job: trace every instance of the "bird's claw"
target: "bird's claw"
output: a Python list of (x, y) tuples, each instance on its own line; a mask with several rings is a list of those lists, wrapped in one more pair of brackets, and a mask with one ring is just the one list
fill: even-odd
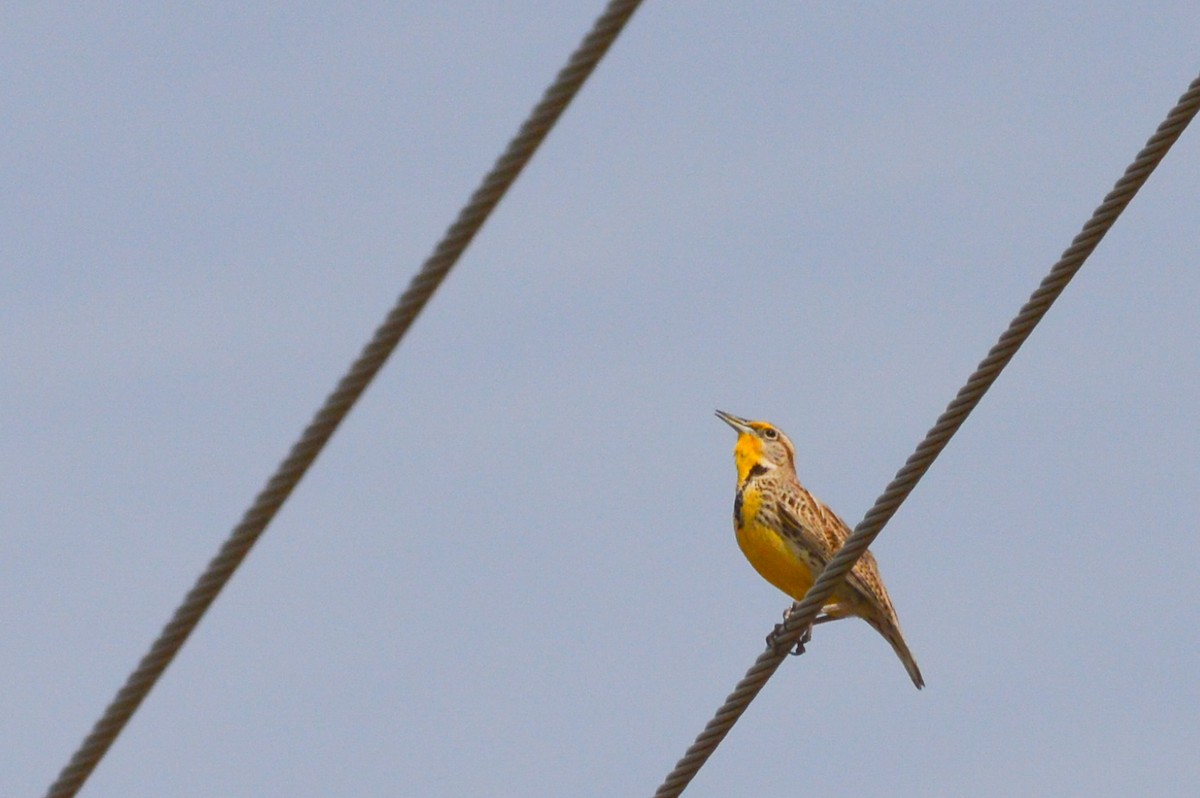
[[(785, 629), (785, 623), (777, 623), (767, 638), (766, 637), (767, 646), (777, 653), (784, 653), (780, 651), (779, 640)], [(811, 640), (812, 636), (811, 625), (800, 637), (793, 646), (788, 649), (786, 653), (796, 657), (805, 653), (805, 644)], [(790, 607), (782, 614), (785, 622), (792, 612)]]

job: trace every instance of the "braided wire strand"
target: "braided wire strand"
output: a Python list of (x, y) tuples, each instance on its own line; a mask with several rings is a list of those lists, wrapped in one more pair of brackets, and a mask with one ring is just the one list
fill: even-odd
[(679, 796), (787, 656), (787, 651), (809, 629), (823, 606), (890, 519), (1051, 306), (1200, 109), (1200, 77), (1195, 79), (1069, 246), (914, 451), (799, 603), (794, 604), (772, 646), (760, 655), (654, 794), (656, 798)]
[(445, 277), (629, 20), (641, 0), (611, 0), (474, 193), (379, 327), (236, 526), (144, 656), (46, 794), (47, 798), (69, 798), (77, 793), (157, 681), (229, 579), (396, 346)]

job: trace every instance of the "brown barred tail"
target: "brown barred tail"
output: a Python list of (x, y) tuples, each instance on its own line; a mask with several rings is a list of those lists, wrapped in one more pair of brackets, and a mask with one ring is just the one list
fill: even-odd
[(878, 631), (891, 646), (903, 664), (915, 686), (919, 689), (924, 688), (924, 681), (920, 670), (897, 625), (872, 619), (866, 619), (869, 624)]

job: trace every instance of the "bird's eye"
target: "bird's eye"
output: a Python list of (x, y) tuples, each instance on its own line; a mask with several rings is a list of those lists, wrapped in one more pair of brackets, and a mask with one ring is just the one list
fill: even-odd
[(765, 428), (762, 433), (763, 437), (769, 440), (775, 440), (778, 436), (776, 431), (772, 428)]

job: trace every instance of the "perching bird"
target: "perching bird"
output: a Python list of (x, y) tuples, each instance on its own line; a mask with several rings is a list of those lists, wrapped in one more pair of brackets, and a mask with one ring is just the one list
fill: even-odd
[[(795, 472), (795, 448), (787, 436), (768, 422), (750, 421), (717, 410), (717, 415), (739, 433), (734, 452), (738, 481), (733, 514), (737, 541), (745, 556), (763, 578), (799, 602), (812, 585), (815, 578), (851, 534), (850, 528), (827, 506), (802, 486)], [(831, 619), (855, 616), (863, 619), (884, 637), (897, 654), (917, 688), (924, 687), (923, 677), (903, 637), (896, 614), (871, 552), (865, 552), (822, 610)]]

